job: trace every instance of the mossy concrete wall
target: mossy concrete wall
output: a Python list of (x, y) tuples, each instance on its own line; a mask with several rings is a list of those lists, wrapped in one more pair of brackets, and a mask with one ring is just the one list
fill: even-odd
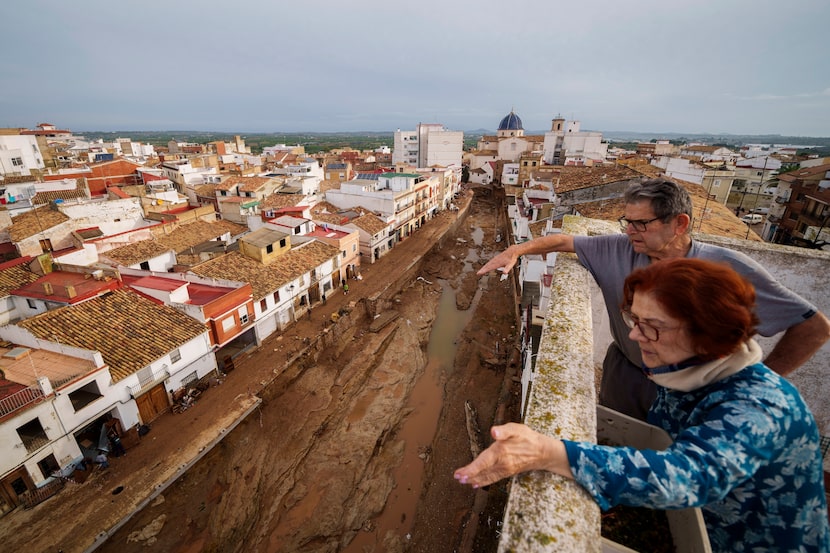
[[(596, 410), (594, 377), (593, 326), (591, 311), (590, 275), (578, 262), (574, 255), (559, 255), (554, 271), (551, 294), (551, 307), (546, 316), (536, 360), (535, 373), (525, 418), (525, 423), (539, 432), (559, 438), (584, 441), (596, 441)], [(587, 553), (600, 551), (600, 512), (598, 506), (580, 486), (572, 481), (550, 473), (538, 471), (513, 477), (498, 551), (525, 552), (562, 552)]]

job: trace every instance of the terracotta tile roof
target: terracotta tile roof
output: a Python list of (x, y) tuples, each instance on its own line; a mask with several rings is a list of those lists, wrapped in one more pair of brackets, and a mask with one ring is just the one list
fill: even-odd
[(130, 266), (159, 256), (167, 252), (171, 251), (171, 248), (156, 240), (143, 240), (134, 243), (112, 249), (105, 252), (101, 253), (101, 257), (109, 259), (121, 265)]
[(341, 180), (325, 179), (320, 181), (319, 185), (320, 193), (323, 194), (330, 190), (339, 190), (341, 187)]
[(243, 179), (245, 180), (240, 182), (239, 190), (242, 192), (254, 192), (261, 189), (273, 180), (267, 177), (230, 177), (233, 178)]
[(258, 190), (268, 183), (271, 179), (271, 177), (244, 177), (237, 175), (232, 175), (215, 186), (217, 190), (229, 190), (237, 185), (241, 191), (252, 192)]
[(165, 247), (178, 253), (187, 249), (217, 238), (228, 232), (233, 236), (237, 236), (242, 234), (247, 231), (247, 227), (226, 221), (220, 221), (213, 223), (200, 220), (182, 225), (169, 233), (162, 236), (157, 236), (156, 240)]
[(90, 196), (88, 190), (84, 184), (83, 179), (76, 179), (76, 188), (69, 190), (64, 190), (42, 191), (36, 193), (31, 200), (33, 205), (40, 205), (47, 204), (55, 200), (65, 200), (81, 198), (87, 200)]
[(640, 174), (627, 166), (599, 166), (593, 167), (563, 166), (557, 168), (559, 172), (552, 175), (556, 193), (562, 193), (581, 189), (590, 188), (601, 185), (638, 178)]
[(665, 176), (664, 170), (660, 168), (649, 163), (645, 163), (636, 165), (633, 166), (629, 165), (633, 170), (649, 178), (654, 178), (661, 177)]
[(323, 201), (314, 205), (310, 210), (311, 218), (316, 222), (323, 222), (333, 224), (341, 225), (348, 222), (348, 217), (345, 216), (339, 213), (341, 210), (329, 202)]
[(11, 291), (36, 281), (41, 276), (29, 270), (27, 262), (32, 259), (29, 257), (14, 260), (10, 262), (0, 265), (0, 297), (7, 297)]
[(351, 220), (350, 223), (367, 232), (372, 235), (373, 235), (390, 226), (372, 213), (365, 213), (365, 214)]
[(547, 221), (539, 221), (528, 224), (528, 227), (532, 238), (540, 237), (547, 226)]
[(221, 234), (228, 233), (233, 237), (239, 236), (249, 231), (248, 226), (241, 225), (225, 220), (219, 220), (210, 224), (215, 228), (214, 232), (218, 232), (215, 236), (220, 236)]
[(12, 219), (12, 223), (8, 230), (12, 242), (18, 242), (35, 235), (44, 230), (52, 228), (70, 220), (70, 218), (59, 211), (51, 208), (50, 206), (43, 206), (31, 210), (16, 216)]
[(156, 257), (170, 251), (179, 253), (208, 241), (213, 240), (228, 232), (233, 236), (239, 236), (247, 232), (248, 228), (231, 222), (222, 220), (211, 223), (200, 220), (182, 225), (166, 234), (158, 236), (153, 240), (144, 240), (109, 250), (100, 255), (124, 266), (130, 266)]
[(341, 254), (338, 249), (316, 240), (312, 240), (287, 252), (268, 265), (263, 264), (238, 252), (233, 252), (193, 266), (189, 269), (192, 273), (209, 278), (216, 278), (251, 283), (254, 300), (257, 301), (271, 294), (279, 288), (314, 269), (326, 261)]
[(263, 199), (260, 204), (261, 209), (277, 209), (287, 207), (294, 207), (300, 204), (307, 197), (303, 194), (289, 194), (273, 193)]
[(310, 208), (310, 212), (315, 215), (324, 211), (328, 212), (329, 214), (336, 213), (341, 209), (326, 201), (320, 201)]
[(215, 197), (216, 184), (205, 184), (194, 187), (194, 191), (197, 196), (204, 197)]
[(171, 307), (157, 304), (129, 290), (119, 290), (76, 305), (46, 312), (18, 323), (39, 338), (85, 349), (100, 351), (109, 367), (114, 381), (118, 381), (134, 373), (206, 332), (205, 325)]
[(822, 165), (795, 170), (777, 175), (778, 180), (788, 182), (792, 182), (798, 179), (802, 179), (816, 175), (823, 174), (830, 170), (830, 163)]

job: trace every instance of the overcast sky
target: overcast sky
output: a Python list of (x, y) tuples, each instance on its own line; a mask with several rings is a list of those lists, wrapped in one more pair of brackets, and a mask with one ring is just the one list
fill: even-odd
[(414, 128), (419, 123), (441, 123), (453, 130), (493, 129), (513, 108), (527, 131), (546, 131), (556, 114), (581, 122), (582, 130), (830, 136), (830, 1), (826, 0), (643, 0), (611, 1), (515, 0), (305, 1), (146, 0), (130, 3), (107, 0), (7, 0), (3, 3), (0, 66), (0, 127), (28, 127), (47, 122), (69, 130), (195, 130), (228, 132), (383, 131)]

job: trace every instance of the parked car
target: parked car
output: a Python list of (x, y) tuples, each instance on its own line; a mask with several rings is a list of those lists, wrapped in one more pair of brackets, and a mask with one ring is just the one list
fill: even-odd
[(749, 225), (760, 223), (763, 219), (763, 215), (759, 214), (748, 214), (741, 217), (741, 221)]
[(769, 213), (770, 208), (766, 207), (756, 207), (749, 212), (755, 214), (760, 214), (765, 215)]

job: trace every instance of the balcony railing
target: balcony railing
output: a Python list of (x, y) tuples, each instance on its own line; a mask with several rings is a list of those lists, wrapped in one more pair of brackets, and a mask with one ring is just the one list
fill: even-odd
[(129, 391), (132, 398), (136, 398), (140, 396), (158, 383), (170, 377), (169, 370), (166, 368), (157, 373), (153, 373), (153, 379), (129, 387)]
[(28, 387), (6, 397), (0, 400), (0, 417), (1, 417), (23, 408), (40, 400), (44, 397), (43, 391), (35, 387)]
[(43, 447), (51, 442), (48, 437), (45, 433), (32, 436), (25, 436), (21, 437), (22, 443), (28, 453), (32, 453)]

